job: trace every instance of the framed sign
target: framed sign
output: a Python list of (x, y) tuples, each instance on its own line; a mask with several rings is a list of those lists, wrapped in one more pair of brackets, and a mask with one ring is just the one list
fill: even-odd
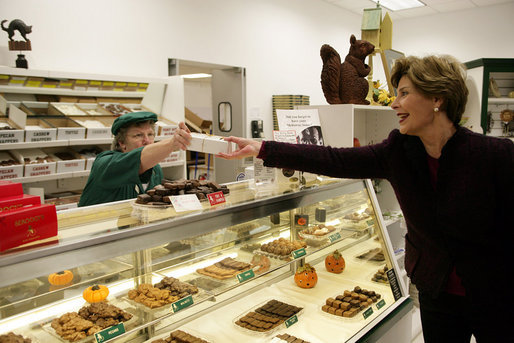
[(392, 94), (397, 95), (396, 89), (392, 86), (391, 79), (391, 72), (395, 61), (401, 57), (405, 57), (404, 53), (391, 49), (387, 49), (380, 52), (385, 74), (387, 81), (389, 93)]

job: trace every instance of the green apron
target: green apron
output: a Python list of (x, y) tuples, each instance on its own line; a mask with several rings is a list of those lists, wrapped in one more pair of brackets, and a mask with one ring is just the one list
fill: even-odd
[(143, 183), (148, 183), (147, 189), (150, 189), (161, 183), (163, 176), (163, 172), (159, 164), (139, 175), (142, 146), (129, 152), (125, 153), (117, 151), (106, 151), (99, 154), (96, 158), (93, 165), (87, 182), (80, 199), (78, 206), (86, 206), (103, 203), (136, 198), (138, 194), (144, 194)]

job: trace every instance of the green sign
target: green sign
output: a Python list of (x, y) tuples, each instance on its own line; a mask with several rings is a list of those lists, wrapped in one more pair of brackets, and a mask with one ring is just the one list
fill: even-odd
[(329, 236), (329, 238), (330, 242), (332, 243), (340, 239), (341, 239), (341, 237), (340, 233), (336, 233)]
[(366, 319), (373, 314), (373, 310), (372, 307), (369, 307), (365, 312), (364, 310), (363, 315), (364, 319)]
[(94, 334), (97, 343), (100, 343), (105, 342), (111, 339), (124, 333), (125, 333), (124, 323), (120, 323), (118, 324), (110, 327)]
[(385, 300), (383, 299), (379, 301), (376, 305), (377, 310), (379, 310), (384, 306), (386, 305)]
[(303, 256), (306, 255), (306, 251), (305, 248), (301, 248), (301, 249), (296, 250), (292, 252), (293, 256), (295, 259)]
[(293, 316), (286, 320), (285, 323), (285, 324), (287, 328), (299, 321), (298, 320), (297, 315), (293, 315)]
[(238, 280), (239, 280), (240, 284), (241, 283), (245, 281), (254, 277), (255, 275), (253, 270), (251, 269), (249, 270), (236, 275)]
[(173, 312), (177, 312), (194, 304), (193, 299), (191, 295), (188, 296), (177, 301), (173, 303), (172, 302), (172, 306)]

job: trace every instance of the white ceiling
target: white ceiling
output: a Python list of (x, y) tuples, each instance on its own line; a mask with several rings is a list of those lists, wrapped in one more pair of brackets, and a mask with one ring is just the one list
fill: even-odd
[[(514, 0), (419, 0), (427, 6), (393, 12), (385, 8), (393, 20), (417, 17), (439, 13), (457, 11), (500, 4), (505, 3), (514, 2)], [(376, 4), (370, 0), (322, 0), (324, 1), (345, 9), (360, 15), (363, 13), (363, 9), (368, 8), (375, 8)]]

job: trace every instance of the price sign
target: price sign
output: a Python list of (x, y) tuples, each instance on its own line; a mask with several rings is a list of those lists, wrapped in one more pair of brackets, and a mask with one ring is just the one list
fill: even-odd
[(209, 200), (211, 206), (226, 202), (226, 200), (224, 196), (222, 191), (218, 191), (213, 193), (207, 194), (207, 196)]
[(386, 305), (385, 300), (383, 299), (379, 301), (376, 305), (377, 310), (379, 310), (384, 306)]
[(341, 237), (340, 233), (336, 233), (329, 236), (329, 238), (330, 242), (332, 243), (340, 239), (341, 239)]
[(292, 252), (293, 256), (295, 259), (303, 256), (306, 255), (306, 251), (305, 248), (301, 248), (301, 249), (296, 250)]
[(365, 311), (364, 311), (363, 315), (364, 319), (366, 319), (373, 314), (373, 310), (372, 307), (370, 307)]
[(245, 281), (254, 277), (255, 275), (253, 270), (251, 269), (249, 270), (236, 275), (239, 282), (240, 283), (244, 282)]
[(194, 304), (193, 299), (191, 295), (188, 296), (173, 303), (172, 304), (172, 308), (175, 313), (179, 311), (192, 305)]
[(286, 320), (285, 323), (286, 327), (288, 328), (292, 325), (298, 322), (298, 320), (297, 315), (293, 315), (293, 316)]
[(196, 195), (192, 194), (184, 194), (186, 195), (172, 196), (169, 197), (172, 204), (176, 212), (180, 212), (196, 210), (201, 210), (202, 206)]
[(106, 342), (111, 339), (124, 333), (125, 333), (124, 323), (120, 323), (118, 324), (110, 327), (94, 334), (95, 339), (97, 343), (101, 343)]

